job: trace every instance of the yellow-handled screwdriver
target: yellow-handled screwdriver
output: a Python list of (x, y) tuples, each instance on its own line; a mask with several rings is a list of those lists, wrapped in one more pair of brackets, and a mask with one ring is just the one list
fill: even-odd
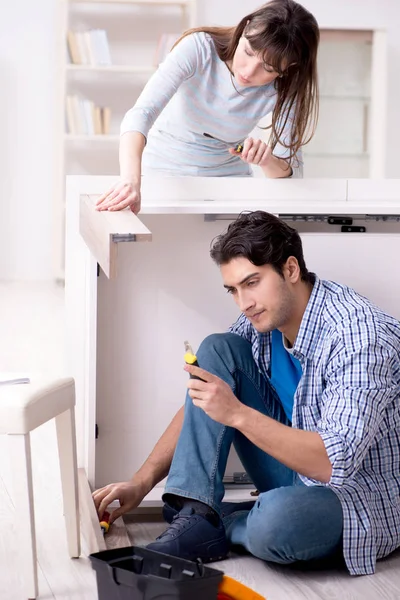
[[(197, 362), (197, 357), (194, 353), (191, 346), (188, 341), (184, 341), (185, 352), (184, 359), (186, 363), (186, 364), (199, 367), (198, 360)], [(205, 381), (203, 379), (197, 376), (190, 374), (190, 378), (195, 379), (197, 379), (201, 381)]]
[[(229, 143), (208, 133), (203, 133), (204, 136), (215, 140), (225, 144), (229, 147), (232, 147), (232, 144)], [(234, 150), (236, 152), (239, 154), (240, 153), (243, 151), (243, 143), (239, 143), (235, 145)]]

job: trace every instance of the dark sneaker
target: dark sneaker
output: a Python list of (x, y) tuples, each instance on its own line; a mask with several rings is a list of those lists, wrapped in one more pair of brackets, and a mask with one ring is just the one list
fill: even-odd
[(225, 559), (228, 553), (229, 547), (222, 521), (219, 521), (217, 526), (211, 523), (205, 515), (195, 513), (192, 507), (187, 506), (174, 516), (171, 524), (166, 531), (161, 534), (155, 541), (147, 546), (148, 549), (190, 560), (201, 559), (204, 563)]
[[(236, 502), (221, 502), (221, 519), (233, 513), (239, 511), (250, 510), (255, 506), (255, 502), (253, 499), (252, 501)], [(166, 502), (163, 507), (163, 516), (164, 520), (168, 523), (172, 523), (173, 519), (180, 512), (171, 506)]]

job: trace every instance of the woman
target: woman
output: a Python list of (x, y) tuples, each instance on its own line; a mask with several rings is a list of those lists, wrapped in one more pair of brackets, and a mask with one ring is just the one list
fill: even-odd
[[(314, 132), (318, 116), (317, 53), (319, 41), (318, 25), (313, 15), (293, 0), (274, 0), (244, 17), (236, 27), (202, 27), (186, 31), (149, 81), (132, 109), (125, 115), (121, 127), (120, 154), (120, 180), (98, 200), (97, 210), (120, 210), (129, 206), (133, 212), (139, 213), (141, 175), (159, 174), (181, 176), (252, 176), (251, 165), (259, 165), (267, 178), (302, 177), (301, 147), (310, 140)], [(272, 112), (271, 134), (268, 143), (247, 137), (261, 119)], [(243, 144), (242, 152), (235, 150), (236, 144)]]

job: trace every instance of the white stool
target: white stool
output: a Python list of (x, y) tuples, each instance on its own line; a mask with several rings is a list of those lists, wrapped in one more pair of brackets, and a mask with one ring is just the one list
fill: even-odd
[(34, 379), (28, 384), (0, 385), (0, 434), (8, 434), (14, 492), (13, 497), (15, 508), (20, 550), (20, 568), (24, 575), (26, 583), (26, 598), (35, 599), (38, 595), (37, 559), (32, 480), (32, 473), (30, 439), (30, 432), (55, 417), (57, 435), (65, 519), (69, 553), (71, 557), (80, 557), (80, 537), (75, 423), (75, 387), (73, 378), (53, 379)]

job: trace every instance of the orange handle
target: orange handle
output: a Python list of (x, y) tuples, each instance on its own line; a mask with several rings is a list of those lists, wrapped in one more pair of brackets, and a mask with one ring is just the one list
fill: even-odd
[(229, 577), (224, 575), (221, 583), (219, 586), (217, 600), (266, 600), (265, 597), (260, 595), (244, 585), (233, 579)]

